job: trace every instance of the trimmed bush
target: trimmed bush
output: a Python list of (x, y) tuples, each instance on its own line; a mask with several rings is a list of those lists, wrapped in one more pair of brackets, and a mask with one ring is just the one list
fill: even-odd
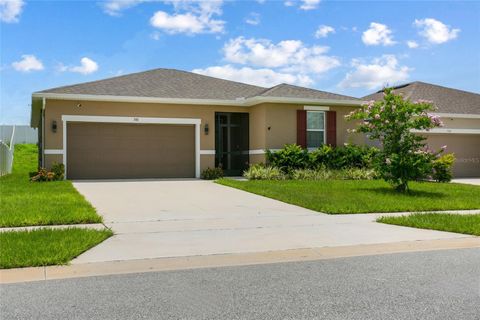
[(284, 180), (287, 178), (285, 174), (279, 168), (270, 166), (265, 166), (261, 164), (253, 164), (244, 172), (243, 176), (251, 180)]
[(438, 182), (450, 182), (453, 176), (452, 171), (453, 166), (455, 161), (455, 157), (453, 153), (449, 153), (451, 154), (446, 154), (441, 156), (434, 160), (432, 165), (433, 171), (432, 178)]
[(201, 179), (208, 180), (213, 180), (218, 179), (223, 177), (224, 175), (223, 169), (219, 167), (213, 168), (208, 167), (208, 168), (204, 170), (201, 174)]
[(296, 169), (301, 169), (309, 167), (309, 158), (308, 151), (300, 146), (295, 144), (287, 144), (280, 150), (276, 152), (272, 152), (267, 149), (266, 156), (268, 166), (276, 167), (280, 169), (285, 173), (289, 172)]

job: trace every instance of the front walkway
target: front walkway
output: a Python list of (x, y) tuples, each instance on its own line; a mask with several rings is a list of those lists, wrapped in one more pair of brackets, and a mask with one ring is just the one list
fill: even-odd
[(327, 215), (235, 189), (219, 185), (209, 181), (195, 180), (167, 180), (163, 181), (111, 181), (75, 182), (74, 186), (93, 204), (104, 218), (104, 223), (117, 234), (78, 257), (72, 264), (109, 261), (145, 259), (262, 252), (294, 249), (393, 243), (407, 241), (466, 238), (470, 236), (451, 233), (416, 229), (382, 224), (374, 222), (377, 215), (368, 214), (350, 215)]

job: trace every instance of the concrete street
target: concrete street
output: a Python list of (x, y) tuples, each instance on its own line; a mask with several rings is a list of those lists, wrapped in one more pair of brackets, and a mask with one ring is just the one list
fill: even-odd
[(438, 251), (380, 255), (317, 261), (284, 263), (237, 267), (229, 267), (70, 279), (1, 285), (0, 314), (2, 319), (220, 319), (458, 319), (480, 319), (480, 249), (462, 249)]
[(140, 181), (87, 181), (75, 182), (74, 186), (93, 204), (104, 218), (105, 224), (114, 230), (114, 236), (75, 259), (72, 264), (111, 261), (226, 254), (232, 254), (310, 248), (330, 247), (389, 243), (424, 240), (465, 238), (470, 236), (452, 233), (401, 227), (376, 223), (376, 215), (369, 214), (349, 215), (327, 215), (250, 193), (216, 184), (210, 181), (194, 180), (144, 180)]

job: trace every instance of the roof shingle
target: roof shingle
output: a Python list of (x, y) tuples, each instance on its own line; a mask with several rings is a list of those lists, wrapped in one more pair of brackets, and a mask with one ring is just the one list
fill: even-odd
[[(414, 101), (420, 99), (431, 100), (437, 108), (437, 112), (446, 113), (473, 114), (480, 114), (480, 94), (460, 90), (417, 81), (396, 87), (393, 88), (396, 94), (402, 93), (404, 98)], [(381, 100), (383, 97), (383, 91), (379, 91), (375, 93), (362, 98), (365, 100)]]
[(39, 93), (73, 94), (115, 96), (143, 97), (162, 98), (195, 99), (232, 100), (255, 97), (276, 97), (310, 99), (353, 100), (360, 100), (356, 98), (287, 84), (282, 84), (269, 88), (261, 87), (233, 81), (221, 79), (180, 70), (170, 69), (156, 69), (95, 81), (49, 89), (38, 92)]

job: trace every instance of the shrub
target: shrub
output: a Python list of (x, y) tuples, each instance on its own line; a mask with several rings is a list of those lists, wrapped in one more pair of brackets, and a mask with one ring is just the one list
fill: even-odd
[(309, 158), (310, 166), (313, 168), (324, 166), (330, 169), (361, 168), (370, 168), (373, 166), (374, 160), (379, 151), (376, 147), (360, 146), (352, 144), (347, 144), (342, 147), (332, 147), (328, 145), (324, 145), (310, 153)]
[(452, 168), (455, 161), (455, 156), (451, 152), (450, 154), (446, 154), (439, 157), (433, 161), (433, 171), (432, 178), (438, 182), (450, 182), (453, 176), (452, 172)]
[(297, 169), (301, 169), (305, 168), (309, 166), (309, 158), (308, 151), (300, 146), (293, 144), (289, 144), (284, 146), (284, 148), (276, 152), (272, 152), (269, 150), (267, 150), (266, 155), (267, 162), (269, 166), (278, 168), (287, 173), (293, 170)]
[(213, 180), (218, 179), (223, 177), (224, 175), (223, 169), (219, 167), (212, 168), (208, 167), (208, 168), (204, 170), (201, 174), (201, 179), (208, 180)]
[(378, 179), (379, 175), (376, 170), (372, 169), (360, 168), (348, 168), (340, 171), (339, 177), (344, 180), (371, 180)]
[(243, 176), (250, 180), (286, 180), (286, 175), (279, 168), (270, 166), (266, 166), (261, 164), (253, 164), (244, 172)]
[(63, 163), (55, 163), (52, 165), (51, 172), (53, 172), (54, 173), (56, 180), (62, 180), (64, 179), (65, 167)]
[(317, 169), (297, 169), (291, 172), (290, 177), (291, 179), (296, 180), (325, 180), (334, 179), (335, 177), (335, 172), (331, 170), (324, 168), (321, 168)]
[(64, 178), (64, 164), (54, 163), (50, 171), (44, 168), (40, 168), (37, 172), (33, 172), (29, 173), (30, 179), (30, 181), (35, 182), (56, 181), (65, 179)]

